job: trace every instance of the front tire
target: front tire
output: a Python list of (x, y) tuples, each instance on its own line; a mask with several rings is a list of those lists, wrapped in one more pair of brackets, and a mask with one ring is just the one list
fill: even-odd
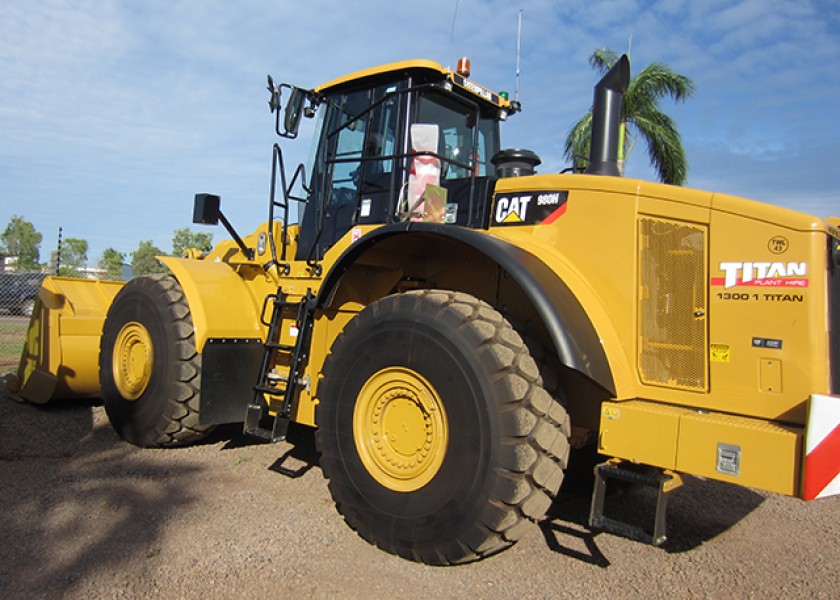
[(203, 439), (214, 427), (199, 423), (199, 397), (201, 374), (201, 356), (196, 351), (193, 324), (189, 308), (179, 283), (169, 275), (154, 275), (132, 279), (117, 294), (107, 314), (101, 339), (99, 363), (103, 403), (113, 427), (122, 438), (136, 445), (146, 447), (180, 446)]
[(569, 422), (565, 409), (542, 388), (539, 371), (520, 336), (498, 312), (473, 296), (449, 291), (425, 290), (389, 296), (372, 304), (351, 321), (333, 345), (325, 364), (316, 416), (321, 465), (338, 509), (363, 538), (387, 551), (412, 560), (438, 565), (471, 561), (499, 551), (514, 543), (527, 529), (528, 522), (542, 518), (560, 487), (568, 455)]

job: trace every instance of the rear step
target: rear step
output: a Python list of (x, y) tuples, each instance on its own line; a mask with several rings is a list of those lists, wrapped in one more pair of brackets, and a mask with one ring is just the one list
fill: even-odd
[[(269, 442), (275, 442), (285, 440), (290, 422), (292, 401), (299, 385), (308, 385), (308, 381), (300, 378), (302, 367), (308, 358), (315, 303), (315, 298), (309, 289), (300, 301), (288, 301), (279, 289), (277, 294), (271, 294), (265, 300), (261, 314), (265, 315), (265, 309), (269, 301), (273, 301), (271, 320), (263, 323), (268, 329), (260, 371), (257, 382), (253, 387), (254, 395), (246, 410), (243, 432), (249, 436)], [(291, 345), (279, 343), (284, 309), (297, 307), (295, 323), (298, 332), (295, 343)], [(289, 376), (281, 376), (271, 371), (272, 365), (276, 363), (275, 353), (286, 354), (289, 358)], [(275, 414), (271, 415), (264, 394), (283, 397), (282, 404)]]
[[(680, 486), (683, 482), (677, 473), (658, 470), (654, 473), (643, 473), (631, 469), (627, 463), (609, 461), (595, 466), (595, 480), (589, 519), (589, 527), (638, 541), (658, 546), (663, 544), (667, 539), (666, 530), (667, 494)], [(657, 499), (652, 533), (647, 532), (643, 527), (605, 516), (604, 510), (607, 482), (610, 479), (657, 488)]]

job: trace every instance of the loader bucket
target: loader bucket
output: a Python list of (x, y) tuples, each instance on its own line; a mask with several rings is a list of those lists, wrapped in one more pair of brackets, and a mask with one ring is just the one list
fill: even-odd
[(30, 402), (41, 404), (53, 400), (99, 397), (100, 393), (98, 361), (100, 341), (104, 320), (111, 302), (124, 283), (55, 277), (48, 277), (42, 282), (27, 331), (16, 379), (10, 387), (10, 391)]

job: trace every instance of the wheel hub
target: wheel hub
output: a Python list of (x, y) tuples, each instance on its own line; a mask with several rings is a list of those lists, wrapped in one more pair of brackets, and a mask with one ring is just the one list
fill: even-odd
[(419, 489), (428, 483), (438, 471), (445, 456), (448, 438), (448, 425), (442, 401), (435, 390), (427, 380), (413, 370), (401, 367), (389, 367), (374, 374), (361, 389), (354, 412), (353, 425), (355, 443), (363, 464), (371, 476), (384, 486), (394, 491), (409, 492)]
[(118, 334), (115, 342), (112, 361), (114, 381), (121, 395), (127, 400), (137, 400), (145, 391), (150, 381), (153, 368), (154, 353), (151, 338), (145, 326), (137, 322), (130, 322), (125, 324)]

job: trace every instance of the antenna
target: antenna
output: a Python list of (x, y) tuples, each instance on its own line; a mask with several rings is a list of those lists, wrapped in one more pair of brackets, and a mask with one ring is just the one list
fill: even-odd
[[(456, 21), (458, 9), (458, 0), (455, 0), (455, 4), (454, 8), (449, 40), (449, 47), (447, 52), (447, 56), (450, 57), (452, 56), (452, 48), (454, 36), (454, 32)], [(448, 64), (447, 69), (450, 68)]]
[(521, 40), (522, 18), (523, 9), (519, 9), (518, 14), (517, 40), (516, 47), (516, 64), (515, 87), (515, 102), (519, 103), (520, 73)]

